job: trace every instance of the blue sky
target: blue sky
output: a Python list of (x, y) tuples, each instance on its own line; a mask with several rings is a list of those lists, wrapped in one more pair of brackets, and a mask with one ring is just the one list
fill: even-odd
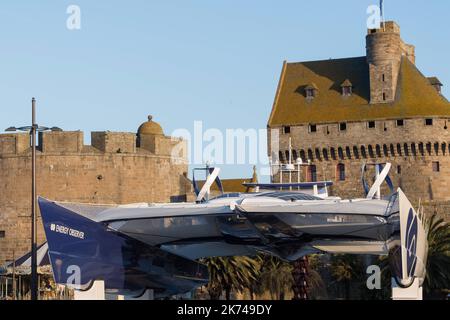
[[(174, 0), (160, 1), (138, 0), (121, 1), (117, 0), (39, 0), (8, 0), (0, 3), (0, 129), (29, 122), (30, 99), (34, 95), (38, 100), (38, 121), (44, 125), (56, 125), (68, 130), (82, 130), (86, 132), (102, 130), (134, 132), (149, 113), (162, 124), (167, 134), (178, 128), (193, 129), (194, 120), (203, 120), (204, 128), (265, 128), (272, 104), (283, 60), (300, 61), (365, 55), (366, 11), (368, 5), (379, 3), (375, 0), (308, 1), (222, 0)], [(450, 80), (448, 56), (450, 49), (448, 19), (450, 12), (450, 2), (442, 0), (423, 1), (415, 0), (385, 0), (386, 18), (395, 20), (401, 25), (403, 40), (416, 45), (417, 65), (426, 76), (437, 75), (444, 84), (444, 95), (450, 96)], [(70, 31), (66, 28), (67, 8), (71, 3), (81, 7), (81, 30)], [(251, 176), (251, 165), (227, 167), (223, 172), (225, 177)], [(86, 133), (86, 142), (89, 143), (90, 135)]]

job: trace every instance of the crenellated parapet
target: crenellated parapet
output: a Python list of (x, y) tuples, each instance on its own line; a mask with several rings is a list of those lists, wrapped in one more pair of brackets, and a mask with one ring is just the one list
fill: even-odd
[[(191, 186), (188, 178), (188, 163), (184, 152), (186, 144), (184, 140), (164, 135), (160, 126), (152, 121), (149, 125), (147, 121), (139, 132), (118, 132), (104, 131), (91, 133), (91, 143), (84, 143), (84, 133), (80, 131), (45, 132), (39, 134), (38, 138), (36, 170), (38, 195), (53, 200), (86, 203), (109, 204), (122, 204), (146, 202), (174, 202), (185, 201), (191, 193)], [(11, 260), (13, 255), (19, 256), (29, 251), (29, 221), (31, 206), (30, 200), (31, 162), (30, 135), (25, 133), (0, 134), (0, 235), (0, 265), (6, 260)], [(45, 241), (45, 236), (40, 223), (37, 231), (39, 244)]]
[(109, 153), (136, 153), (136, 135), (132, 133), (113, 132), (108, 131), (104, 132), (91, 132), (91, 146), (102, 152)]
[(0, 134), (0, 155), (11, 155), (18, 154), (22, 153), (28, 149), (30, 144), (30, 138), (28, 134), (21, 133), (17, 134)]
[[(109, 131), (91, 132), (91, 145), (84, 144), (84, 133), (81, 131), (39, 132), (37, 148), (40, 154), (50, 154), (54, 155), (95, 153), (118, 154), (150, 154), (156, 156), (173, 156), (182, 157), (184, 153), (176, 152), (178, 150), (185, 150), (186, 141), (182, 139), (163, 135), (145, 134), (139, 134), (128, 132), (113, 132)], [(29, 156), (30, 146), (30, 138), (29, 134), (23, 133), (15, 133), (13, 134), (0, 134), (0, 157), (5, 156)]]

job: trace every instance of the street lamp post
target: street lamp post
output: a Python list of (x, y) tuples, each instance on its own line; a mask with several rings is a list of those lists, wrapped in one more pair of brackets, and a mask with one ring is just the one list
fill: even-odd
[(36, 122), (36, 102), (35, 98), (32, 98), (32, 125), (23, 127), (8, 127), (5, 131), (9, 132), (22, 131), (29, 132), (31, 139), (32, 164), (31, 165), (32, 184), (31, 185), (32, 189), (31, 196), (31, 287), (30, 285), (31, 293), (31, 300), (38, 300), (38, 287), (37, 264), (37, 234), (36, 211), (36, 202), (37, 198), (36, 193), (36, 136), (37, 132), (52, 131), (62, 131), (60, 128), (56, 127), (51, 128), (39, 126)]

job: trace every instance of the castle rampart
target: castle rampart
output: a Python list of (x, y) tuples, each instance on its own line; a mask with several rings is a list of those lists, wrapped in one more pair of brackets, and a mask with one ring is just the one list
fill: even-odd
[[(127, 133), (111, 132), (93, 132), (91, 136), (92, 144), (84, 145), (83, 131), (71, 132), (48, 132), (40, 134), (37, 155), (37, 191), (39, 196), (53, 200), (86, 203), (113, 204), (121, 204), (147, 202), (167, 202), (184, 200), (192, 190), (187, 175), (188, 168), (187, 159), (182, 155), (172, 155), (170, 148), (184, 146), (185, 141), (159, 134), (156, 140), (165, 147), (153, 148), (144, 148), (136, 146), (138, 138), (151, 139), (152, 132)], [(29, 134), (19, 134), (0, 134), (0, 232), (0, 264), (7, 260), (11, 260), (14, 252), (16, 258), (30, 250), (30, 233), (31, 155)], [(38, 236), (39, 244), (46, 240), (39, 218)], [(156, 125), (151, 123), (146, 126)]]

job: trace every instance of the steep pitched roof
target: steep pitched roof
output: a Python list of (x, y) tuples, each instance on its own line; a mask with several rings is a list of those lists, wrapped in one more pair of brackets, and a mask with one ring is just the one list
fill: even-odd
[[(450, 116), (450, 104), (444, 97), (437, 92), (426, 77), (406, 58), (402, 59), (396, 97), (394, 103), (380, 104), (370, 104), (369, 68), (365, 57), (352, 58), (284, 64), (273, 108), (268, 123), (269, 127), (313, 123), (334, 123), (344, 121), (354, 121), (435, 116)], [(305, 87), (314, 82), (318, 88), (319, 94), (313, 99), (305, 99)], [(351, 96), (342, 96), (341, 84), (347, 79), (351, 81), (353, 87)]]

